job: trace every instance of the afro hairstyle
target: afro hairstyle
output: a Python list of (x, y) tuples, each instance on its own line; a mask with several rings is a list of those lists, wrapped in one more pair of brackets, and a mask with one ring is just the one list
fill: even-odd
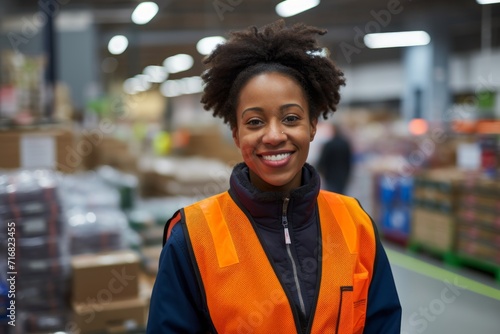
[(248, 80), (259, 74), (267, 72), (278, 72), (292, 77), (301, 85), (305, 92), (308, 100), (311, 120), (318, 119), (321, 114), (325, 120), (329, 113), (335, 112), (340, 99), (340, 86), (345, 84), (344, 74), (328, 56), (321, 55), (322, 49), (319, 45), (315, 35), (324, 35), (326, 30), (300, 23), (287, 27), (284, 20), (280, 19), (259, 29), (253, 26), (243, 30), (230, 32), (229, 38), (224, 44), (219, 44), (209, 56), (203, 61), (207, 68), (202, 75), (205, 85), (201, 102), (205, 110), (213, 110), (213, 116), (222, 118), (232, 128), (236, 128), (236, 107), (240, 91)]

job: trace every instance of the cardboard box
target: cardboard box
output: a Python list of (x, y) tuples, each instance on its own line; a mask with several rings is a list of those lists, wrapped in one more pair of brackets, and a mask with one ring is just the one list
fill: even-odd
[(26, 130), (16, 130), (0, 131), (0, 151), (2, 154), (0, 157), (0, 169), (37, 168), (47, 168), (61, 171), (67, 173), (72, 173), (80, 167), (74, 160), (74, 156), (78, 156), (78, 152), (75, 150), (73, 136), (69, 128), (51, 128), (38, 128)]
[(121, 300), (138, 298), (138, 290), (140, 259), (136, 252), (128, 250), (97, 254), (86, 254), (73, 256), (71, 260), (72, 275), (71, 284), (71, 299), (74, 304), (97, 302), (109, 302)]
[(455, 243), (456, 227), (455, 216), (434, 211), (419, 208), (415, 208), (413, 212), (411, 231), (411, 239), (421, 245), (430, 247), (437, 250), (444, 251), (450, 251), (454, 249)]
[(73, 304), (73, 319), (80, 334), (81, 333), (106, 332), (106, 333), (115, 332), (123, 333), (132, 329), (144, 329), (146, 323), (147, 309), (147, 301), (140, 298), (126, 300), (95, 304)]

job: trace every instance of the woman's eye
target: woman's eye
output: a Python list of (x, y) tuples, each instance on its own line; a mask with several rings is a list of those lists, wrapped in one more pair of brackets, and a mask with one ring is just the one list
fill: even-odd
[(299, 117), (292, 115), (288, 115), (290, 116), (286, 116), (284, 119), (285, 122), (291, 123), (296, 121), (299, 120)]
[(248, 121), (247, 124), (248, 125), (252, 126), (256, 126), (262, 124), (262, 122), (258, 119), (252, 119)]

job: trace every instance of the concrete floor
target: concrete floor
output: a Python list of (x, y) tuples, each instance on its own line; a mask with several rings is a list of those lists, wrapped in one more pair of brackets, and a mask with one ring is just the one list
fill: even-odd
[(424, 254), (414, 254), (391, 244), (385, 243), (403, 310), (402, 325), (402, 334), (419, 334), (423, 333), (436, 334), (500, 334), (500, 282), (495, 281), (493, 275), (464, 268), (451, 268), (445, 265), (440, 261)]

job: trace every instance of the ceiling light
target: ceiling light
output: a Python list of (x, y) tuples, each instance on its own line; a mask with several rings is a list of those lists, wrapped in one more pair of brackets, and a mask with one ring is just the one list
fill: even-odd
[(142, 25), (147, 23), (152, 20), (152, 19), (158, 12), (159, 8), (157, 4), (153, 2), (141, 2), (135, 9), (132, 14), (132, 20), (135, 24)]
[(132, 95), (137, 93), (138, 91), (137, 87), (139, 84), (136, 78), (130, 78), (126, 80), (125, 80), (123, 84), (123, 89), (125, 93)]
[(180, 54), (173, 56), (169, 57), (164, 60), (163, 65), (168, 72), (171, 73), (176, 73), (190, 69), (193, 65), (194, 61), (193, 59), (190, 55), (184, 54)]
[(121, 54), (125, 51), (128, 46), (128, 40), (125, 36), (121, 35), (117, 35), (113, 37), (112, 37), (108, 44), (108, 49), (111, 54), (117, 55)]
[(364, 42), (366, 46), (373, 49), (378, 48), (404, 47), (426, 45), (430, 43), (430, 38), (429, 34), (424, 31), (409, 31), (407, 32), (402, 32), (380, 33), (368, 34), (364, 36)]
[(203, 55), (207, 55), (211, 53), (215, 48), (218, 44), (222, 44), (227, 40), (223, 37), (219, 36), (210, 36), (212, 37), (207, 37), (203, 38), (197, 43), (196, 48), (199, 53)]
[(141, 92), (145, 91), (151, 88), (151, 83), (148, 76), (143, 74), (139, 74), (134, 77), (137, 81), (137, 89), (140, 93)]
[(160, 90), (161, 94), (167, 97), (174, 97), (187, 94), (192, 94), (199, 93), (203, 91), (203, 81), (200, 76), (194, 76), (192, 77), (188, 77), (176, 80), (167, 80), (160, 86)]
[(287, 0), (280, 3), (275, 7), (276, 13), (282, 17), (289, 17), (300, 13), (310, 9), (317, 6), (321, 2), (318, 0)]
[(485, 5), (489, 4), (500, 3), (500, 0), (476, 0), (478, 4)]
[(152, 66), (147, 66), (142, 73), (148, 77), (148, 81), (152, 83), (159, 83), (163, 82), (167, 79), (168, 75), (168, 71), (164, 68), (166, 67), (150, 65)]
[(160, 91), (163, 96), (169, 97), (173, 97), (181, 95), (181, 87), (180, 83), (176, 80), (166, 80), (160, 87)]
[(148, 90), (151, 86), (151, 84), (148, 80), (148, 76), (146, 75), (141, 74), (128, 79), (124, 81), (123, 85), (123, 89), (126, 93), (131, 95)]
[(203, 91), (203, 82), (200, 76), (194, 76), (193, 77), (189, 77), (181, 79), (179, 80), (181, 81), (182, 93), (187, 94), (192, 94), (199, 93)]

